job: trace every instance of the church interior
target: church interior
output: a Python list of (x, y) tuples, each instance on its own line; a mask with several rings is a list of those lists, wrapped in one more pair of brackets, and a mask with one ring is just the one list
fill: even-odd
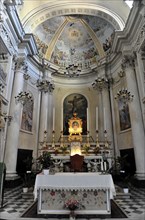
[(0, 7), (0, 219), (67, 219), (73, 220), (78, 219), (116, 219), (145, 220), (145, 204), (144, 200), (145, 192), (145, 0), (73, 0), (0, 0)]

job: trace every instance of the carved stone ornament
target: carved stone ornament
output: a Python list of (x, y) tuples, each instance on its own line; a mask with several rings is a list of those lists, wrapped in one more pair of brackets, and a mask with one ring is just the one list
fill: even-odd
[(3, 24), (4, 23), (0, 23), (0, 32), (1, 38), (4, 43), (5, 45), (6, 43), (7, 50), (11, 51), (12, 53), (13, 49), (13, 45), (8, 32), (5, 28)]
[(18, 58), (15, 64), (15, 69), (18, 70), (22, 70), (23, 72), (27, 72), (28, 68), (28, 65), (25, 59), (26, 58), (20, 57), (22, 58)]
[(143, 27), (141, 29), (137, 39), (135, 43), (136, 47), (135, 45), (136, 49), (137, 50), (138, 50), (142, 47), (142, 43), (143, 45), (145, 41), (145, 25), (143, 25)]
[(129, 55), (124, 55), (123, 57), (121, 67), (122, 65), (122, 70), (124, 70), (126, 68), (130, 67), (134, 67), (134, 62), (135, 62), (134, 58), (136, 57)]
[(6, 81), (6, 73), (4, 71), (2, 66), (0, 64), (0, 79), (4, 81)]

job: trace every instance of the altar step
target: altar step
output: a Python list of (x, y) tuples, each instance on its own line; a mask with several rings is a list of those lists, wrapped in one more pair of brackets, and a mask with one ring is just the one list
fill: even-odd
[(128, 192), (124, 192), (124, 189), (123, 188), (119, 186), (115, 186), (116, 191), (116, 195), (115, 198), (118, 199), (126, 199), (130, 198), (131, 194), (128, 189)]
[(22, 198), (25, 199), (33, 199), (34, 198), (33, 189), (34, 188), (29, 188), (27, 193), (26, 191), (25, 194), (22, 190)]

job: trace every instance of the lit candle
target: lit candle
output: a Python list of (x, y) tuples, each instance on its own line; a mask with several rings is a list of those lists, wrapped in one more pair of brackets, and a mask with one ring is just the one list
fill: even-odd
[(53, 108), (53, 132), (55, 129), (55, 108)]
[(87, 110), (87, 129), (89, 132), (89, 118), (88, 107)]
[(96, 132), (98, 129), (98, 107), (96, 107)]
[(105, 107), (104, 110), (104, 132), (106, 129), (106, 116)]

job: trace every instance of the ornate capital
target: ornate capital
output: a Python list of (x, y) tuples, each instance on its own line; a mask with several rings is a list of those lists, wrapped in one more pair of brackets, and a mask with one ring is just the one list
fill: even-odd
[(26, 73), (28, 69), (28, 65), (24, 57), (19, 57), (21, 58), (18, 58), (15, 64), (15, 69), (17, 70), (24, 71), (22, 72)]
[(124, 70), (126, 68), (130, 67), (134, 68), (135, 64), (135, 56), (133, 55), (134, 56), (128, 55), (124, 55), (123, 57), (121, 67), (122, 65), (122, 70)]

